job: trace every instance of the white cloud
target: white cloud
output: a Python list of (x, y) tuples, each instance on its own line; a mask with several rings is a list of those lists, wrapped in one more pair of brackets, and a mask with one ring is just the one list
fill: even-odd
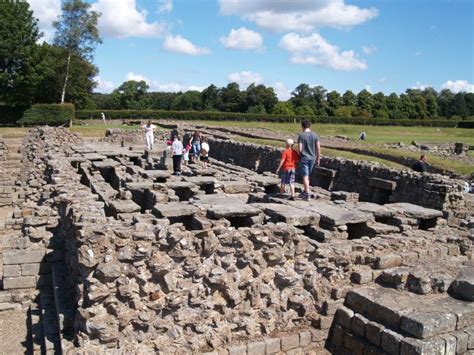
[(132, 37), (160, 37), (166, 29), (166, 25), (156, 22), (147, 22), (147, 12), (143, 10), (139, 11), (137, 8), (136, 0), (99, 0), (92, 4), (92, 9), (101, 13), (99, 20), (99, 30), (102, 35), (122, 39)]
[(260, 49), (263, 43), (263, 39), (261, 35), (257, 32), (248, 29), (244, 27), (237, 29), (231, 29), (231, 30), (228, 36), (224, 36), (220, 38), (221, 43), (227, 48), (248, 50), (255, 49)]
[(54, 29), (52, 23), (57, 20), (58, 17), (61, 13), (61, 0), (28, 0), (29, 5), (33, 12), (33, 14), (39, 21), (39, 29), (43, 32), (44, 36), (42, 38), (43, 41), (49, 42), (53, 39), (54, 35)]
[(443, 84), (442, 84), (441, 88), (443, 89), (447, 89), (454, 93), (462, 92), (473, 93), (474, 93), (474, 84), (470, 83), (466, 80), (458, 80), (454, 81), (448, 80), (448, 81)]
[(259, 73), (255, 73), (249, 70), (250, 71), (245, 71), (230, 73), (227, 78), (229, 82), (235, 82), (239, 84), (241, 86), (246, 88), (249, 85), (253, 83), (258, 85), (262, 83), (263, 79), (261, 75)]
[(190, 90), (202, 91), (206, 86), (193, 85), (189, 85), (179, 82), (161, 83), (155, 80), (151, 80), (146, 76), (138, 73), (128, 72), (126, 76), (127, 81), (131, 80), (138, 81), (145, 81), (149, 87), (149, 91), (168, 92), (184, 92)]
[(372, 89), (370, 84), (368, 84), (365, 86), (365, 90), (366, 90), (370, 93), (372, 93)]
[(418, 81), (417, 80), (416, 84), (411, 87), (412, 89), (425, 90), (427, 88), (431, 87), (431, 85), (424, 84)]
[(377, 47), (373, 45), (368, 45), (370, 46), (363, 46), (362, 48), (364, 53), (368, 55), (370, 55), (376, 52), (377, 51)]
[(238, 15), (247, 20), (252, 21), (261, 27), (276, 31), (311, 31), (315, 28), (320, 27), (349, 27), (361, 24), (373, 18), (378, 15), (378, 10), (374, 8), (363, 9), (353, 5), (346, 5), (344, 0), (284, 0), (280, 1), (268, 0), (219, 0), (220, 12), (224, 15)]
[(307, 36), (301, 36), (295, 33), (288, 33), (281, 38), (280, 43), (280, 47), (291, 53), (290, 58), (290, 62), (297, 64), (308, 64), (317, 65), (337, 70), (347, 71), (356, 70), (363, 70), (367, 68), (366, 63), (358, 58), (357, 54), (352, 50), (340, 52), (339, 48), (326, 41), (322, 36), (317, 33)]
[(291, 97), (291, 90), (287, 89), (284, 83), (282, 82), (276, 82), (273, 87), (274, 87), (275, 92), (279, 100), (285, 101), (290, 99)]
[(158, 12), (161, 13), (167, 13), (171, 12), (173, 8), (173, 4), (172, 0), (158, 0)]
[(179, 35), (174, 36), (169, 35), (164, 38), (163, 47), (166, 51), (191, 55), (197, 55), (210, 54), (210, 49), (203, 47), (199, 47), (195, 45), (191, 42), (183, 37)]
[(115, 84), (111, 81), (102, 80), (100, 76), (98, 76), (94, 78), (94, 80), (97, 84), (97, 87), (95, 88), (95, 92), (104, 93), (108, 93), (112, 92), (115, 88)]

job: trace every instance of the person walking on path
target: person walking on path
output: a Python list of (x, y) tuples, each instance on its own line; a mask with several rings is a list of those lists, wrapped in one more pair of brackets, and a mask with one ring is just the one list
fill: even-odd
[(173, 142), (171, 146), (173, 163), (173, 175), (181, 175), (181, 161), (183, 154), (183, 147), (182, 143), (177, 135), (176, 134), (173, 138)]
[(310, 200), (310, 190), (309, 177), (314, 166), (320, 166), (320, 153), (321, 149), (318, 135), (311, 131), (311, 122), (308, 120), (302, 120), (302, 133), (299, 134), (298, 141), (300, 156), (299, 169), (303, 178), (304, 190), (301, 197), (306, 200)]
[(203, 139), (203, 137), (199, 131), (195, 131), (192, 137), (191, 138), (190, 143), (192, 147), (193, 159), (197, 159), (199, 157), (201, 149), (201, 143)]
[(292, 147), (293, 143), (294, 143), (292, 139), (287, 139), (286, 144), (286, 149), (282, 153), (280, 163), (276, 171), (277, 175), (281, 170), (281, 180), (280, 193), (286, 193), (286, 185), (290, 185), (290, 200), (295, 200), (295, 188), (294, 184), (295, 180), (295, 174), (296, 164), (299, 159), (299, 155)]
[(147, 149), (151, 150), (153, 149), (154, 137), (154, 131), (156, 128), (156, 127), (149, 119), (148, 123), (143, 126), (143, 128), (145, 132), (146, 143)]

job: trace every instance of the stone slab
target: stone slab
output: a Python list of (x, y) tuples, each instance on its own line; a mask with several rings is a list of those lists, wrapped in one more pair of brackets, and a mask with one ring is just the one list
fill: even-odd
[(442, 211), (440, 211), (408, 203), (394, 203), (390, 204), (386, 204), (385, 206), (394, 210), (398, 213), (397, 214), (403, 215), (409, 218), (422, 219), (429, 219), (433, 218), (442, 217), (443, 215)]
[(218, 204), (212, 205), (207, 208), (207, 212), (210, 218), (219, 219), (223, 218), (242, 217), (250, 217), (255, 216), (261, 213), (261, 210), (251, 205), (240, 203), (228, 203), (226, 204)]
[(35, 263), (39, 263), (43, 259), (44, 253), (42, 250), (15, 250), (5, 250), (3, 253), (3, 263), (6, 265), (18, 264)]
[(179, 217), (192, 216), (200, 211), (198, 208), (186, 202), (174, 202), (172, 203), (160, 204), (156, 204), (153, 208), (152, 213), (157, 216), (160, 217), (174, 218)]
[(124, 213), (128, 213), (139, 212), (142, 208), (137, 204), (131, 200), (115, 200), (109, 202), (109, 206), (118, 214)]
[(271, 217), (274, 222), (284, 222), (290, 225), (302, 226), (311, 225), (316, 225), (319, 223), (320, 215), (312, 211), (305, 210), (293, 207), (288, 205), (284, 205), (275, 203), (257, 203), (251, 205), (262, 210), (266, 214)]

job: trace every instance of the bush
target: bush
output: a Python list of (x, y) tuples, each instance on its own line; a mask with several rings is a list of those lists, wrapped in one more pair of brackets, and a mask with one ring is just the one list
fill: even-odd
[[(261, 114), (243, 113), (214, 112), (208, 111), (175, 111), (153, 110), (83, 110), (76, 112), (76, 119), (101, 119), (101, 112), (105, 113), (106, 119), (157, 120), (161, 119), (180, 120), (233, 121), (283, 122), (292, 123), (307, 119), (314, 123), (350, 124), (363, 125), (402, 126), (455, 127), (460, 123), (457, 121), (442, 119), (437, 120), (393, 119), (386, 119), (363, 117), (322, 117), (318, 116)], [(471, 121), (461, 121), (467, 127)]]
[(18, 120), (22, 118), (24, 113), (27, 108), (25, 107), (18, 107), (4, 106), (0, 105), (0, 126), (6, 126), (15, 125)]
[(18, 124), (31, 126), (32, 125), (47, 125), (56, 126), (65, 124), (74, 119), (75, 112), (74, 105), (69, 103), (64, 104), (39, 104), (33, 105), (28, 109), (24, 113), (23, 117), (17, 122)]

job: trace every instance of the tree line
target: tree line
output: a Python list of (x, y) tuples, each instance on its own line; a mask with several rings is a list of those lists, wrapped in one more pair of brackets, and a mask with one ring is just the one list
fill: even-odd
[(183, 111), (206, 111), (292, 115), (303, 115), (325, 117), (354, 117), (392, 119), (474, 118), (474, 93), (455, 93), (448, 90), (436, 91), (431, 87), (423, 90), (409, 89), (399, 95), (395, 93), (387, 95), (381, 92), (373, 94), (365, 89), (357, 93), (348, 90), (343, 93), (327, 90), (322, 86), (310, 86), (304, 83), (297, 86), (288, 101), (279, 101), (273, 88), (263, 85), (252, 84), (243, 90), (234, 82), (222, 87), (210, 85), (202, 91), (170, 92), (150, 92), (146, 81), (126, 81), (110, 94), (93, 93), (97, 83), (93, 81), (99, 71), (92, 61), (95, 48), (101, 41), (97, 25), (100, 14), (90, 10), (90, 4), (82, 0), (65, 0), (62, 4), (62, 14), (54, 24), (56, 31), (52, 44), (38, 44), (42, 35), (38, 29), (38, 22), (26, 1), (0, 1), (0, 107), (27, 107), (36, 103), (53, 103), (72, 102), (77, 109), (135, 109), (149, 109)]
[(311, 87), (307, 84), (300, 84), (291, 94), (291, 98), (287, 101), (279, 101), (273, 88), (262, 85), (251, 84), (245, 90), (241, 90), (238, 84), (234, 82), (220, 88), (212, 84), (201, 92), (192, 90), (184, 92), (173, 93), (169, 92), (148, 92), (149, 87), (145, 81), (126, 81), (110, 94), (93, 93), (93, 105), (91, 109), (107, 109), (111, 110), (130, 109), (134, 110), (147, 109), (182, 111), (210, 111), (294, 115), (313, 115), (325, 117), (371, 117), (387, 119), (432, 119), (441, 117), (450, 118), (466, 118), (474, 116), (474, 93), (459, 92), (455, 94), (446, 89), (438, 92), (432, 88), (421, 89), (408, 89), (400, 95), (393, 93), (386, 95), (381, 92), (373, 94), (365, 89), (357, 93), (347, 90), (342, 94), (334, 90), (329, 92), (322, 86)]

